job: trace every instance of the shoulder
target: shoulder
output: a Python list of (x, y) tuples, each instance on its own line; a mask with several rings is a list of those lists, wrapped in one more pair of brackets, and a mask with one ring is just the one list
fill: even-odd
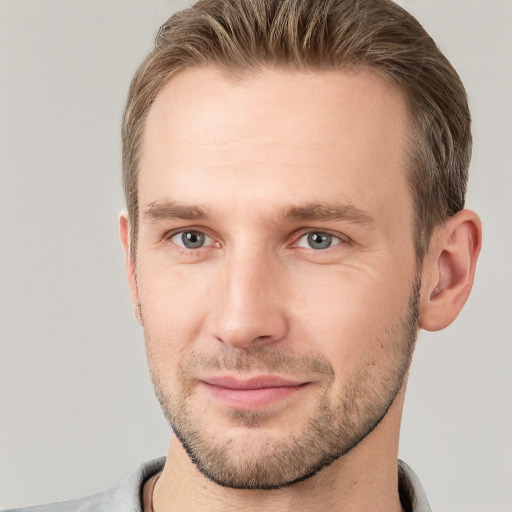
[(103, 505), (109, 491), (106, 492), (79, 499), (55, 503), (43, 505), (12, 509), (9, 509), (3, 512), (85, 512), (98, 512), (106, 510)]
[(146, 480), (162, 469), (165, 462), (165, 456), (142, 464), (133, 470), (118, 486), (101, 493), (79, 499), (43, 505), (4, 510), (3, 512), (142, 512), (141, 497), (141, 489)]

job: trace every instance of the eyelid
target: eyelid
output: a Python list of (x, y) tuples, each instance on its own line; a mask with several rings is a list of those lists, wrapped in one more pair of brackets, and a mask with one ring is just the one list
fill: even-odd
[[(327, 229), (317, 228), (304, 228), (295, 234), (291, 247), (297, 248), (306, 251), (317, 253), (327, 252), (339, 246), (347, 245), (351, 245), (351, 238), (344, 234)], [(330, 236), (334, 238), (332, 245), (324, 249), (316, 249), (312, 247), (302, 246), (298, 244), (302, 239), (313, 233), (322, 233)]]
[[(171, 230), (165, 233), (162, 238), (162, 242), (170, 242), (177, 247), (182, 251), (197, 251), (201, 249), (212, 247), (220, 247), (220, 243), (210, 234), (203, 228), (198, 228), (193, 226), (187, 227), (182, 227)], [(173, 239), (173, 238), (186, 232), (195, 232), (203, 234), (206, 242), (203, 246), (193, 249), (177, 243)]]
[[(199, 249), (215, 246), (216, 247), (221, 247), (221, 242), (215, 237), (210, 234), (207, 229), (191, 226), (187, 226), (174, 229), (167, 232), (162, 236), (162, 242), (170, 242), (182, 250), (187, 251), (196, 251)], [(293, 247), (299, 247), (298, 242), (304, 237), (312, 233), (324, 233), (329, 235), (338, 240), (339, 241), (325, 250), (344, 244), (350, 244), (352, 241), (349, 236), (342, 233), (327, 229), (317, 228), (303, 228), (295, 232), (292, 243), (288, 246)], [(188, 248), (173, 241), (172, 238), (185, 232), (196, 232), (204, 234), (206, 238), (209, 242), (201, 247), (194, 249)], [(308, 248), (312, 251), (318, 252), (318, 249)]]

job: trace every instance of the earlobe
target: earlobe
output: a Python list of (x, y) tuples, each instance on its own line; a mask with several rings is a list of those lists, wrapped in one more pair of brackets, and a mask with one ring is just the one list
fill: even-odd
[(426, 257), (421, 309), (419, 320), (419, 326), (425, 330), (434, 331), (442, 329), (451, 324), (460, 312), (468, 297), (473, 284), (476, 265), (481, 246), (482, 231), (479, 217), (472, 210), (462, 210), (447, 220), (445, 225), (439, 228), (433, 236), (430, 250)]
[(140, 312), (140, 306), (138, 290), (136, 268), (131, 249), (130, 234), (130, 226), (127, 213), (122, 213), (119, 217), (119, 224), (120, 236), (123, 248), (125, 264), (125, 268), (131, 295), (134, 313), (134, 315), (138, 322), (142, 325), (142, 320)]

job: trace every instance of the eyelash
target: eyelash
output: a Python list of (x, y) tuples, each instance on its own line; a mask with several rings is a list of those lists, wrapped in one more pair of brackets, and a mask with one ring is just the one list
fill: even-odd
[(220, 247), (220, 242), (215, 242), (209, 245), (202, 245), (195, 248), (187, 247), (176, 242), (177, 241), (172, 240), (180, 234), (182, 238), (185, 233), (191, 234), (195, 234), (204, 235), (205, 239), (214, 240), (213, 238), (209, 236), (206, 232), (199, 229), (189, 228), (191, 229), (183, 229), (179, 231), (175, 231), (167, 234), (163, 239), (169, 241), (178, 247), (182, 252), (189, 251), (195, 251), (209, 247), (212, 245)]
[[(295, 247), (314, 252), (319, 253), (340, 245), (346, 245), (350, 243), (350, 239), (344, 235), (339, 233), (333, 233), (329, 231), (317, 229), (310, 229), (306, 231), (302, 230), (298, 235), (294, 235), (294, 241), (288, 247)], [(169, 241), (179, 248), (183, 252), (193, 252), (213, 246), (217, 248), (221, 247), (221, 242), (215, 242), (213, 238), (204, 231), (200, 229), (189, 228), (171, 232), (164, 236), (164, 240)], [(181, 235), (182, 239), (187, 232), (190, 235), (204, 235), (205, 240), (210, 240), (214, 244), (202, 245), (195, 247), (188, 247), (173, 240), (177, 236)], [(313, 235), (321, 235), (321, 239), (328, 238), (330, 242), (328, 246), (323, 248), (305, 247), (299, 243), (305, 237), (310, 237)]]
[[(307, 250), (311, 250), (315, 252), (322, 252), (336, 246), (349, 243), (346, 236), (340, 234), (336, 234), (329, 231), (321, 230), (308, 230), (310, 231), (303, 232), (299, 237), (293, 244), (293, 246), (300, 247)], [(310, 246), (306, 247), (299, 245), (301, 240), (306, 237), (310, 237), (313, 235), (321, 235), (325, 236), (329, 238), (331, 242), (328, 247), (322, 248), (314, 248)], [(309, 244), (312, 240), (308, 240)]]

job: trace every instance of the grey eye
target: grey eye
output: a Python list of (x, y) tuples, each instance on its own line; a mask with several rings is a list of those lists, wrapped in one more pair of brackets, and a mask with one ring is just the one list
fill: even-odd
[(301, 237), (297, 245), (300, 247), (317, 250), (323, 250), (328, 248), (334, 245), (341, 243), (341, 240), (337, 236), (324, 232), (319, 231), (315, 231), (306, 234)]
[(203, 247), (209, 237), (205, 233), (198, 231), (194, 231), (183, 231), (174, 235), (171, 239), (176, 245), (189, 249), (195, 249)]
[(307, 239), (309, 246), (314, 249), (325, 249), (331, 246), (332, 242), (332, 235), (326, 233), (317, 232), (313, 233), (308, 233)]

